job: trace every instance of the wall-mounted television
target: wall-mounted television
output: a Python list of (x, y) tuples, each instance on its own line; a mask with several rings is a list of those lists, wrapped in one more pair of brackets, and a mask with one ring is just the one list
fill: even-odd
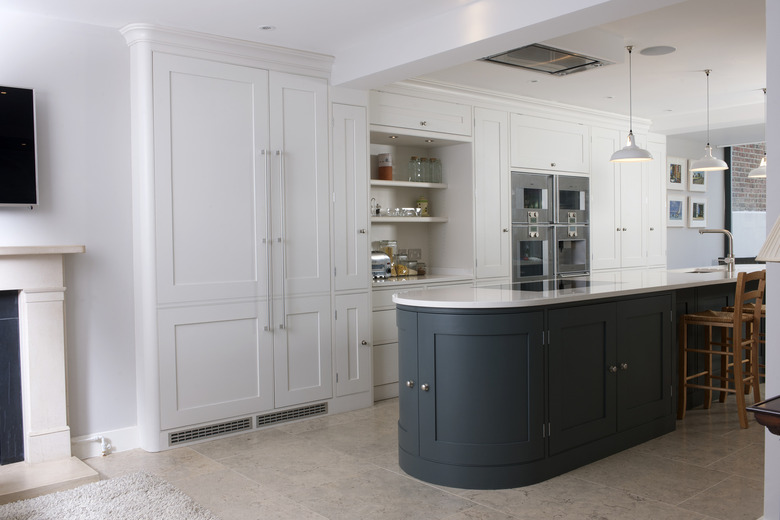
[(35, 119), (35, 103), (33, 90), (29, 89), (0, 86), (0, 206), (16, 205), (33, 206), (38, 204), (38, 198)]

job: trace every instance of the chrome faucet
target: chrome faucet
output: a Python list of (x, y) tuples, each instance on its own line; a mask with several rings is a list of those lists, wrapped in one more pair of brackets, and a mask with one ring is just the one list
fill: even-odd
[(728, 254), (725, 259), (724, 258), (727, 267), (727, 271), (729, 274), (733, 274), (735, 269), (735, 259), (733, 253), (733, 236), (731, 232), (725, 229), (699, 229), (699, 234), (710, 233), (720, 233), (724, 234), (728, 237), (728, 241), (729, 245)]

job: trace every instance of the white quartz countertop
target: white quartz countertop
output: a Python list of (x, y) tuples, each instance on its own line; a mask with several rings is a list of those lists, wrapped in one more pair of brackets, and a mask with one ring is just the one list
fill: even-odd
[(763, 264), (736, 265), (736, 272), (730, 276), (723, 266), (672, 270), (631, 270), (600, 273), (565, 279), (568, 287), (558, 288), (554, 281), (530, 282), (542, 291), (523, 290), (524, 284), (507, 284), (478, 287), (450, 287), (403, 290), (393, 295), (393, 302), (400, 305), (431, 308), (474, 309), (515, 308), (583, 301), (595, 299), (635, 295), (709, 285), (715, 285), (735, 281), (739, 271), (749, 272), (764, 269)]

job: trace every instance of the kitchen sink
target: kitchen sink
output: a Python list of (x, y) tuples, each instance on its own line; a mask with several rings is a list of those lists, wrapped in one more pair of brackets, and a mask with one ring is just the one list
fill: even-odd
[(704, 273), (723, 272), (727, 271), (725, 266), (714, 266), (712, 267), (704, 267), (694, 268), (685, 272), (692, 273)]

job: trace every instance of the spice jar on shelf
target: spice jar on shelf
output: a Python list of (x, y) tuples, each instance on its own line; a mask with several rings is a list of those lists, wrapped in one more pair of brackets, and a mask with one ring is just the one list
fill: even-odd
[(429, 209), (427, 197), (421, 196), (416, 200), (416, 207), (420, 209), (420, 216), (425, 217), (429, 217)]

